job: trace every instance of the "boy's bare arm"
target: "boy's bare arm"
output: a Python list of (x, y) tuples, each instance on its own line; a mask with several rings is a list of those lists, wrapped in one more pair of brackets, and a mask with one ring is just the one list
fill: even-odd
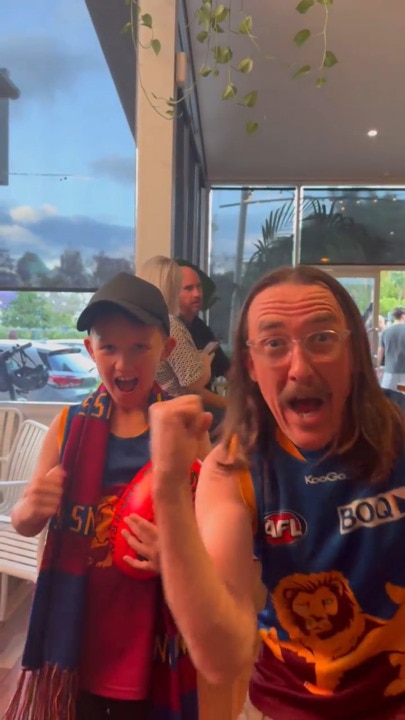
[(14, 507), (11, 514), (12, 523), (17, 532), (26, 536), (35, 536), (44, 528), (50, 518), (55, 515), (58, 510), (62, 498), (65, 473), (59, 463), (59, 455), (58, 438), (60, 419), (60, 413), (52, 422), (44, 439), (37, 464), (32, 477), (21, 498)]

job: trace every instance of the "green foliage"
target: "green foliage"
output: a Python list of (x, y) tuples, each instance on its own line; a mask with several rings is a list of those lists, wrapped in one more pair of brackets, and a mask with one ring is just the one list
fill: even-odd
[(338, 61), (334, 53), (328, 50), (325, 53), (325, 55), (323, 65), (324, 68), (330, 68), (337, 64), (339, 62)]
[(405, 296), (405, 271), (382, 271), (380, 275), (380, 294), (379, 313), (386, 317), (391, 313), (394, 308), (404, 304)]
[(313, 0), (301, 0), (297, 6), (296, 9), (300, 14), (304, 14), (315, 4)]
[(296, 33), (296, 34), (293, 39), (293, 40), (298, 47), (300, 47), (309, 39), (311, 35), (311, 31), (308, 29), (303, 29)]
[[(222, 85), (220, 95), (224, 101), (236, 100), (240, 106), (249, 112), (256, 107), (259, 97), (258, 90), (244, 87), (245, 93), (241, 102), (237, 100), (237, 88), (239, 83), (234, 80), (237, 75), (250, 75), (257, 63), (248, 51), (239, 58), (235, 58), (234, 36), (238, 36), (248, 42), (262, 60), (272, 59), (267, 51), (263, 53), (254, 34), (253, 16), (245, 14), (244, 10), (230, 0), (222, 3), (211, 0), (198, 0), (198, 6), (195, 11), (193, 19), (197, 25), (196, 40), (206, 48), (205, 59), (198, 71), (200, 78), (217, 77)], [(329, 14), (334, 0), (301, 0), (295, 8), (298, 14), (305, 15), (315, 7), (321, 5), (324, 15), (324, 22), (321, 32), (314, 33), (307, 27), (298, 30), (292, 40), (299, 49), (310, 43), (319, 42), (318, 38), (322, 37), (321, 58), (317, 72), (330, 69), (338, 63), (338, 57), (327, 47), (327, 29)], [(130, 9), (131, 19), (123, 28), (123, 32), (130, 31), (135, 47), (140, 42), (137, 30), (137, 24), (150, 30), (150, 39), (147, 45), (142, 46), (150, 49), (158, 56), (161, 50), (161, 44), (154, 34), (153, 19), (149, 13), (142, 13), (141, 0), (124, 0)], [(293, 69), (292, 77), (298, 79), (311, 73), (316, 69), (304, 62), (298, 69)], [(260, 128), (256, 117), (247, 121), (245, 125), (247, 134), (252, 135)], [(170, 109), (178, 104), (170, 98), (166, 102), (169, 108), (162, 116), (170, 118), (177, 114)], [(327, 81), (326, 76), (315, 76), (316, 87), (321, 88)], [(224, 84), (223, 73), (219, 68), (226, 68), (226, 79)], [(241, 46), (237, 41), (236, 46)]]
[(9, 306), (3, 310), (2, 317), (2, 323), (10, 327), (44, 328), (44, 329), (52, 327), (52, 309), (49, 303), (41, 293), (30, 291), (28, 292), (19, 292)]

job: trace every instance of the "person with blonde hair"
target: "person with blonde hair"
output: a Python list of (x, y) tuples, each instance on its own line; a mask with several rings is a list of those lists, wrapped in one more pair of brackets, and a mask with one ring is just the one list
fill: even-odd
[(179, 297), (182, 284), (182, 271), (178, 264), (172, 259), (161, 255), (150, 257), (143, 265), (138, 276), (158, 287), (162, 294), (168, 307), (170, 320), (170, 335), (177, 343), (168, 358), (159, 365), (156, 379), (161, 388), (174, 397), (179, 395), (191, 393), (200, 393), (210, 378), (212, 356), (198, 351), (188, 330), (182, 321), (178, 318), (179, 304)]

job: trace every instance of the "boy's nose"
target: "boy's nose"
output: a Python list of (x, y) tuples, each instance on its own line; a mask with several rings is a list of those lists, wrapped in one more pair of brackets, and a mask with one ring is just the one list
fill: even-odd
[(133, 371), (134, 367), (134, 363), (133, 359), (130, 355), (126, 354), (120, 354), (116, 361), (116, 369), (123, 373)]

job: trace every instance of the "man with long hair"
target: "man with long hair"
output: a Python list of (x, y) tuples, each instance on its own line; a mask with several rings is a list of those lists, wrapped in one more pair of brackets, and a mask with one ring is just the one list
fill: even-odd
[(372, 720), (405, 719), (405, 568), (402, 549), (405, 537), (405, 436), (403, 414), (378, 385), (361, 316), (349, 294), (334, 278), (320, 270), (303, 266), (274, 271), (255, 284), (244, 305), (236, 333), (229, 404), (223, 438), (204, 463), (197, 494), (195, 519), (186, 471), (197, 451), (197, 443), (211, 422), (198, 397), (189, 396), (151, 407), (151, 450), (154, 467), (154, 499), (161, 546), (161, 565), (167, 599), (197, 668), (213, 683), (236, 677), (253, 659), (257, 633), (257, 621), (254, 604), (254, 554), (261, 560), (263, 582), (267, 590), (266, 604), (258, 619), (261, 647), (251, 678), (248, 698), (239, 720)]

